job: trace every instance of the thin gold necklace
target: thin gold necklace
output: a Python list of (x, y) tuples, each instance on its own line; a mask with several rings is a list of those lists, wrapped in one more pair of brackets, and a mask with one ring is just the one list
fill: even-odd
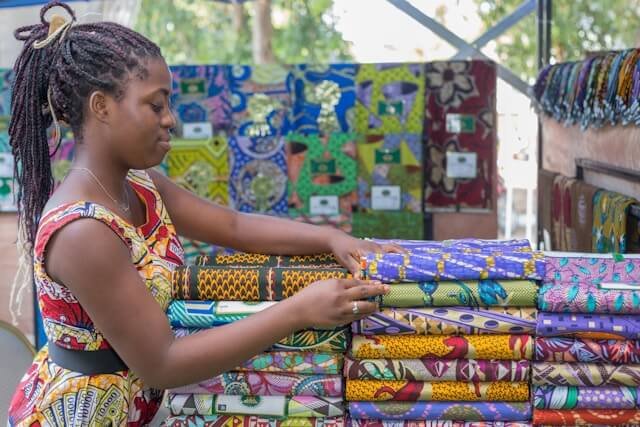
[(111, 195), (96, 176), (90, 169), (82, 167), (76, 168), (70, 168), (70, 170), (79, 170), (87, 172), (96, 182), (104, 192), (120, 209), (126, 213), (129, 213), (130, 209), (130, 203), (128, 193), (125, 186), (124, 188), (123, 186), (126, 203), (122, 203), (112, 196)]

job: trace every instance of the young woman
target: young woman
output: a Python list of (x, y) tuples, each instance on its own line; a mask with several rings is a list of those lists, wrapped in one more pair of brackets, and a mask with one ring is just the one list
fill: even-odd
[[(9, 425), (119, 425), (145, 425), (153, 418), (162, 397), (161, 389), (192, 383), (229, 370), (296, 330), (316, 326), (333, 328), (373, 313), (377, 306), (365, 299), (388, 291), (384, 285), (356, 280), (331, 280), (315, 283), (294, 296), (244, 320), (182, 339), (174, 339), (164, 312), (171, 298), (170, 272), (184, 260), (177, 234), (243, 251), (270, 254), (305, 254), (331, 251), (351, 272), (358, 272), (358, 256), (366, 252), (399, 250), (359, 240), (337, 231), (265, 216), (242, 214), (199, 199), (150, 169), (159, 164), (170, 148), (170, 131), (176, 124), (168, 103), (172, 78), (158, 47), (140, 34), (113, 23), (75, 24), (75, 16), (68, 6), (55, 1), (41, 9), (41, 23), (16, 30), (16, 36), (25, 46), (16, 63), (10, 134), (19, 185), (20, 219), (33, 250), (33, 265), (40, 306), (49, 343), (37, 356), (18, 388), (10, 405)], [(59, 119), (71, 126), (78, 144), (73, 165), (67, 178), (53, 194), (47, 129)], [(72, 20), (47, 22), (44, 13), (55, 5), (64, 7)]]

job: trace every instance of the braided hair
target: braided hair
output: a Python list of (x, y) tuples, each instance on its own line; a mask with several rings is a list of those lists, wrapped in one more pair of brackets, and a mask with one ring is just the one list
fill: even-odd
[(47, 133), (48, 129), (57, 117), (69, 125), (77, 142), (82, 142), (82, 130), (88, 98), (93, 91), (99, 90), (121, 99), (131, 78), (145, 79), (148, 75), (145, 61), (151, 58), (162, 58), (159, 47), (139, 33), (115, 23), (106, 22), (73, 25), (49, 36), (50, 23), (45, 20), (45, 13), (57, 5), (66, 10), (74, 22), (76, 18), (72, 8), (59, 1), (51, 1), (40, 10), (40, 24), (18, 28), (14, 34), (17, 39), (24, 42), (24, 46), (14, 66), (15, 77), (12, 95), (12, 108), (9, 129), (10, 143), (15, 160), (14, 176), (19, 185), (17, 199), (20, 218), (28, 243), (33, 244), (41, 214), (53, 188), (53, 180), (50, 159), (51, 153)]

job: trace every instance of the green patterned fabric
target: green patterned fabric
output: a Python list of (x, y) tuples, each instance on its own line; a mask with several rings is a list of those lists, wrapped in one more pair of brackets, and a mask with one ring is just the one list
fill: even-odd
[(353, 214), (353, 229), (352, 234), (357, 237), (364, 238), (397, 239), (419, 240), (423, 239), (423, 215), (420, 213), (416, 213), (405, 211), (394, 212), (388, 211), (371, 211), (367, 212), (358, 212)]

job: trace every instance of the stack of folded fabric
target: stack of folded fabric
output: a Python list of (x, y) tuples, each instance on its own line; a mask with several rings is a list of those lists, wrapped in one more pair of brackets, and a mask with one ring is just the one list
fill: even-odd
[(444, 242), (392, 241), (406, 248), (407, 254), (376, 254), (368, 256), (363, 267), (367, 277), (391, 284), (390, 292), (379, 299), (381, 311), (353, 324), (353, 338), (349, 356), (345, 362), (346, 387), (345, 396), (349, 404), (351, 423), (360, 426), (371, 426), (403, 420), (408, 423), (432, 421), (450, 425), (449, 421), (503, 422), (521, 422), (528, 426), (531, 416), (529, 381), (536, 316), (537, 281), (545, 273), (542, 253), (533, 252), (528, 241), (504, 241), (457, 240)]
[(544, 283), (540, 291), (535, 360), (532, 371), (532, 384), (534, 388), (534, 423), (548, 425), (640, 425), (640, 417), (640, 302), (640, 256), (634, 256), (557, 253), (546, 253), (547, 271)]
[[(164, 423), (168, 426), (184, 426), (189, 425), (227, 427), (262, 425), (267, 426), (344, 427), (343, 384), (341, 371), (349, 337), (348, 328), (333, 330), (305, 330), (294, 333), (231, 371), (198, 383), (170, 390), (168, 394), (168, 404), (172, 415)], [(294, 294), (312, 282), (330, 278), (345, 278), (349, 273), (339, 266), (331, 255), (281, 257), (237, 253), (239, 254), (197, 258), (196, 265), (178, 268), (173, 275), (173, 302), (169, 305), (168, 315), (176, 336), (183, 337), (204, 329), (218, 327), (244, 318), (265, 309)]]

